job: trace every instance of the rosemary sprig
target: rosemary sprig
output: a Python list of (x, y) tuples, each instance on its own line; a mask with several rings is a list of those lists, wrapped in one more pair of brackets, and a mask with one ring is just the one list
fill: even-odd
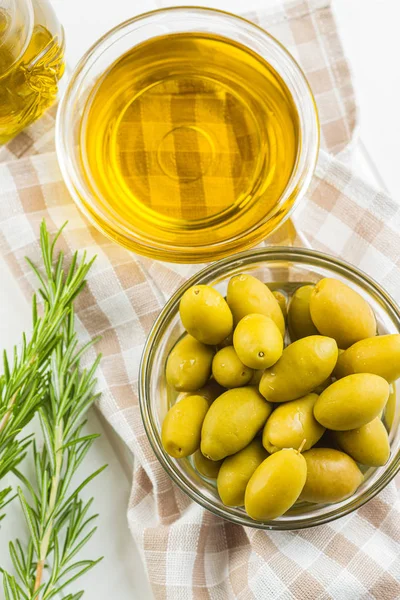
[[(101, 468), (88, 476), (75, 489), (71, 482), (97, 435), (83, 435), (85, 423), (82, 419), (97, 397), (95, 391), (96, 379), (95, 374), (100, 358), (99, 356), (89, 370), (80, 370), (80, 358), (96, 340), (79, 349), (74, 324), (74, 314), (71, 306), (59, 329), (59, 339), (51, 354), (44, 395), (38, 411), (44, 442), (43, 448), (39, 451), (35, 441), (31, 446), (35, 471), (34, 481), (30, 481), (17, 467), (12, 469), (23, 484), (17, 490), (30, 538), (26, 547), (18, 540), (9, 545), (15, 576), (3, 571), (3, 587), (6, 600), (49, 600), (102, 560), (76, 560), (76, 555), (97, 530), (93, 523), (97, 516), (91, 513), (92, 499), (84, 503), (80, 495), (83, 488), (106, 467)], [(62, 264), (62, 254), (53, 265), (54, 241), (51, 247), (47, 232), (43, 227), (42, 248), (46, 275), (46, 279), (34, 268), (41, 283), (40, 293), (50, 308), (58, 302), (60, 285), (69, 285), (74, 278), (70, 271), (64, 279)], [(67, 594), (67, 600), (79, 600), (84, 594), (80, 592)], [(73, 266), (78, 262), (75, 256)]]
[[(4, 476), (18, 465), (25, 455), (29, 439), (18, 440), (17, 436), (31, 420), (42, 402), (47, 388), (47, 372), (49, 357), (60, 340), (60, 328), (67, 318), (74, 300), (85, 284), (85, 278), (93, 260), (86, 262), (85, 253), (79, 263), (77, 253), (74, 254), (70, 267), (65, 276), (63, 272), (63, 252), (59, 253), (57, 260), (54, 259), (55, 244), (63, 228), (51, 240), (44, 221), (40, 230), (40, 240), (45, 276), (28, 260), (38, 277), (42, 287), (39, 291), (44, 301), (43, 315), (39, 317), (36, 296), (32, 299), (32, 315), (33, 331), (29, 341), (24, 333), (20, 350), (15, 346), (11, 359), (4, 351), (3, 360), (3, 374), (0, 378), (0, 483)], [(11, 486), (0, 491), (0, 519), (5, 506), (11, 499)]]
[[(99, 357), (88, 371), (79, 369), (79, 361), (83, 350), (77, 350), (77, 341), (73, 326), (73, 314), (70, 314), (63, 339), (52, 354), (49, 390), (44, 402), (38, 411), (44, 440), (43, 449), (39, 452), (35, 442), (32, 446), (35, 469), (35, 482), (30, 482), (17, 468), (15, 472), (23, 484), (17, 491), (30, 537), (28, 545), (25, 549), (19, 540), (10, 544), (10, 554), (16, 573), (16, 578), (4, 573), (4, 592), (7, 600), (48, 600), (58, 594), (61, 590), (94, 566), (101, 560), (74, 560), (78, 552), (97, 530), (93, 523), (97, 516), (90, 513), (93, 498), (85, 503), (80, 496), (82, 489), (106, 467), (102, 467), (87, 477), (74, 489), (71, 485), (71, 481), (95, 439), (98, 435), (83, 435), (82, 431), (85, 424), (82, 417), (97, 398), (94, 388), (96, 384), (95, 372), (99, 361)], [(74, 599), (80, 598), (84, 592), (69, 596)]]

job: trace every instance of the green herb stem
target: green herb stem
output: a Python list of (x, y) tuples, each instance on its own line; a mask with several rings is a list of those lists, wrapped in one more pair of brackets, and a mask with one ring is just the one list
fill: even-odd
[(55, 470), (52, 479), (49, 501), (45, 519), (48, 524), (47, 528), (40, 543), (40, 547), (39, 560), (37, 564), (35, 582), (33, 592), (38, 591), (42, 582), (43, 571), (48, 553), (54, 521), (53, 516), (59, 489), (62, 465), (62, 449), (63, 445), (62, 422), (55, 427), (54, 449), (55, 451)]

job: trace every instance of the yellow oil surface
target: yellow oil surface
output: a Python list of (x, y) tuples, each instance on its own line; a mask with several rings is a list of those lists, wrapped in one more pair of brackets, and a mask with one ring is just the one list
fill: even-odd
[[(50, 6), (45, 0), (33, 3), (34, 9), (34, 20), (33, 27), (28, 44), (21, 56), (14, 60), (13, 40), (2, 43), (2, 36), (6, 36), (9, 17), (5, 10), (0, 8), (0, 145), (5, 143), (42, 115), (47, 108), (52, 105), (56, 97), (58, 89), (58, 81), (64, 72), (63, 47), (63, 42), (60, 35), (61, 30)], [(16, 33), (17, 37), (23, 35), (24, 23)], [(19, 40), (15, 40), (16, 46)]]
[[(210, 243), (232, 239), (257, 225), (277, 203), (291, 176), (298, 152), (299, 140), (298, 116), (292, 97), (282, 79), (264, 59), (242, 45), (222, 37), (200, 33), (183, 33), (156, 37), (133, 48), (114, 63), (96, 83), (86, 103), (81, 126), (81, 158), (87, 184), (101, 209), (121, 224), (126, 224), (145, 240), (167, 246), (200, 248)], [(92, 216), (102, 222), (95, 210)]]

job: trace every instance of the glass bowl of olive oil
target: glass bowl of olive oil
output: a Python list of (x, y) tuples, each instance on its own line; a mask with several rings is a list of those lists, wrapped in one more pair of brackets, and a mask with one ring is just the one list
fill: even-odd
[(136, 252), (166, 261), (189, 263), (210, 261), (254, 245), (273, 232), (288, 216), (303, 196), (312, 177), (318, 152), (319, 130), (317, 111), (311, 90), (301, 69), (283, 46), (258, 26), (231, 14), (210, 9), (176, 7), (147, 13), (121, 24), (101, 38), (85, 55), (75, 70), (59, 108), (57, 124), (57, 150), (62, 173), (74, 200), (93, 224), (110, 238)]

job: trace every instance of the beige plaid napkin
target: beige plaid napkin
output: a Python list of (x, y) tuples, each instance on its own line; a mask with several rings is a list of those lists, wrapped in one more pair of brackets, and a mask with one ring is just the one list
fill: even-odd
[[(0, 251), (23, 288), (30, 296), (34, 283), (22, 257), (38, 255), (38, 232), (40, 221), (45, 217), (50, 228), (56, 229), (68, 218), (69, 224), (60, 241), (67, 253), (81, 247), (98, 256), (77, 309), (82, 341), (100, 333), (103, 337), (98, 348), (103, 354), (100, 373), (101, 400), (98, 407), (135, 456), (132, 491), (128, 511), (129, 526), (139, 548), (156, 598), (171, 600), (279, 599), (284, 600), (355, 600), (359, 599), (396, 600), (400, 597), (400, 502), (394, 481), (377, 497), (355, 513), (329, 525), (298, 532), (268, 532), (243, 528), (217, 518), (193, 503), (173, 485), (152, 453), (142, 425), (137, 397), (138, 365), (145, 337), (165, 300), (185, 278), (200, 267), (166, 264), (136, 256), (110, 242), (88, 224), (74, 206), (62, 181), (53, 147), (53, 115), (50, 111), (41, 121), (2, 149), (0, 171)], [(294, 225), (285, 225), (274, 237), (274, 243), (303, 243), (340, 255), (368, 272), (400, 300), (400, 207), (384, 194), (376, 192), (351, 175), (335, 158), (322, 151), (317, 170), (306, 200), (295, 214)], [(304, 68), (314, 90), (320, 110), (323, 148), (337, 154), (350, 143), (355, 122), (355, 108), (351, 81), (328, 3), (320, 0), (280, 2), (268, 13), (248, 16), (264, 26), (290, 48)]]

